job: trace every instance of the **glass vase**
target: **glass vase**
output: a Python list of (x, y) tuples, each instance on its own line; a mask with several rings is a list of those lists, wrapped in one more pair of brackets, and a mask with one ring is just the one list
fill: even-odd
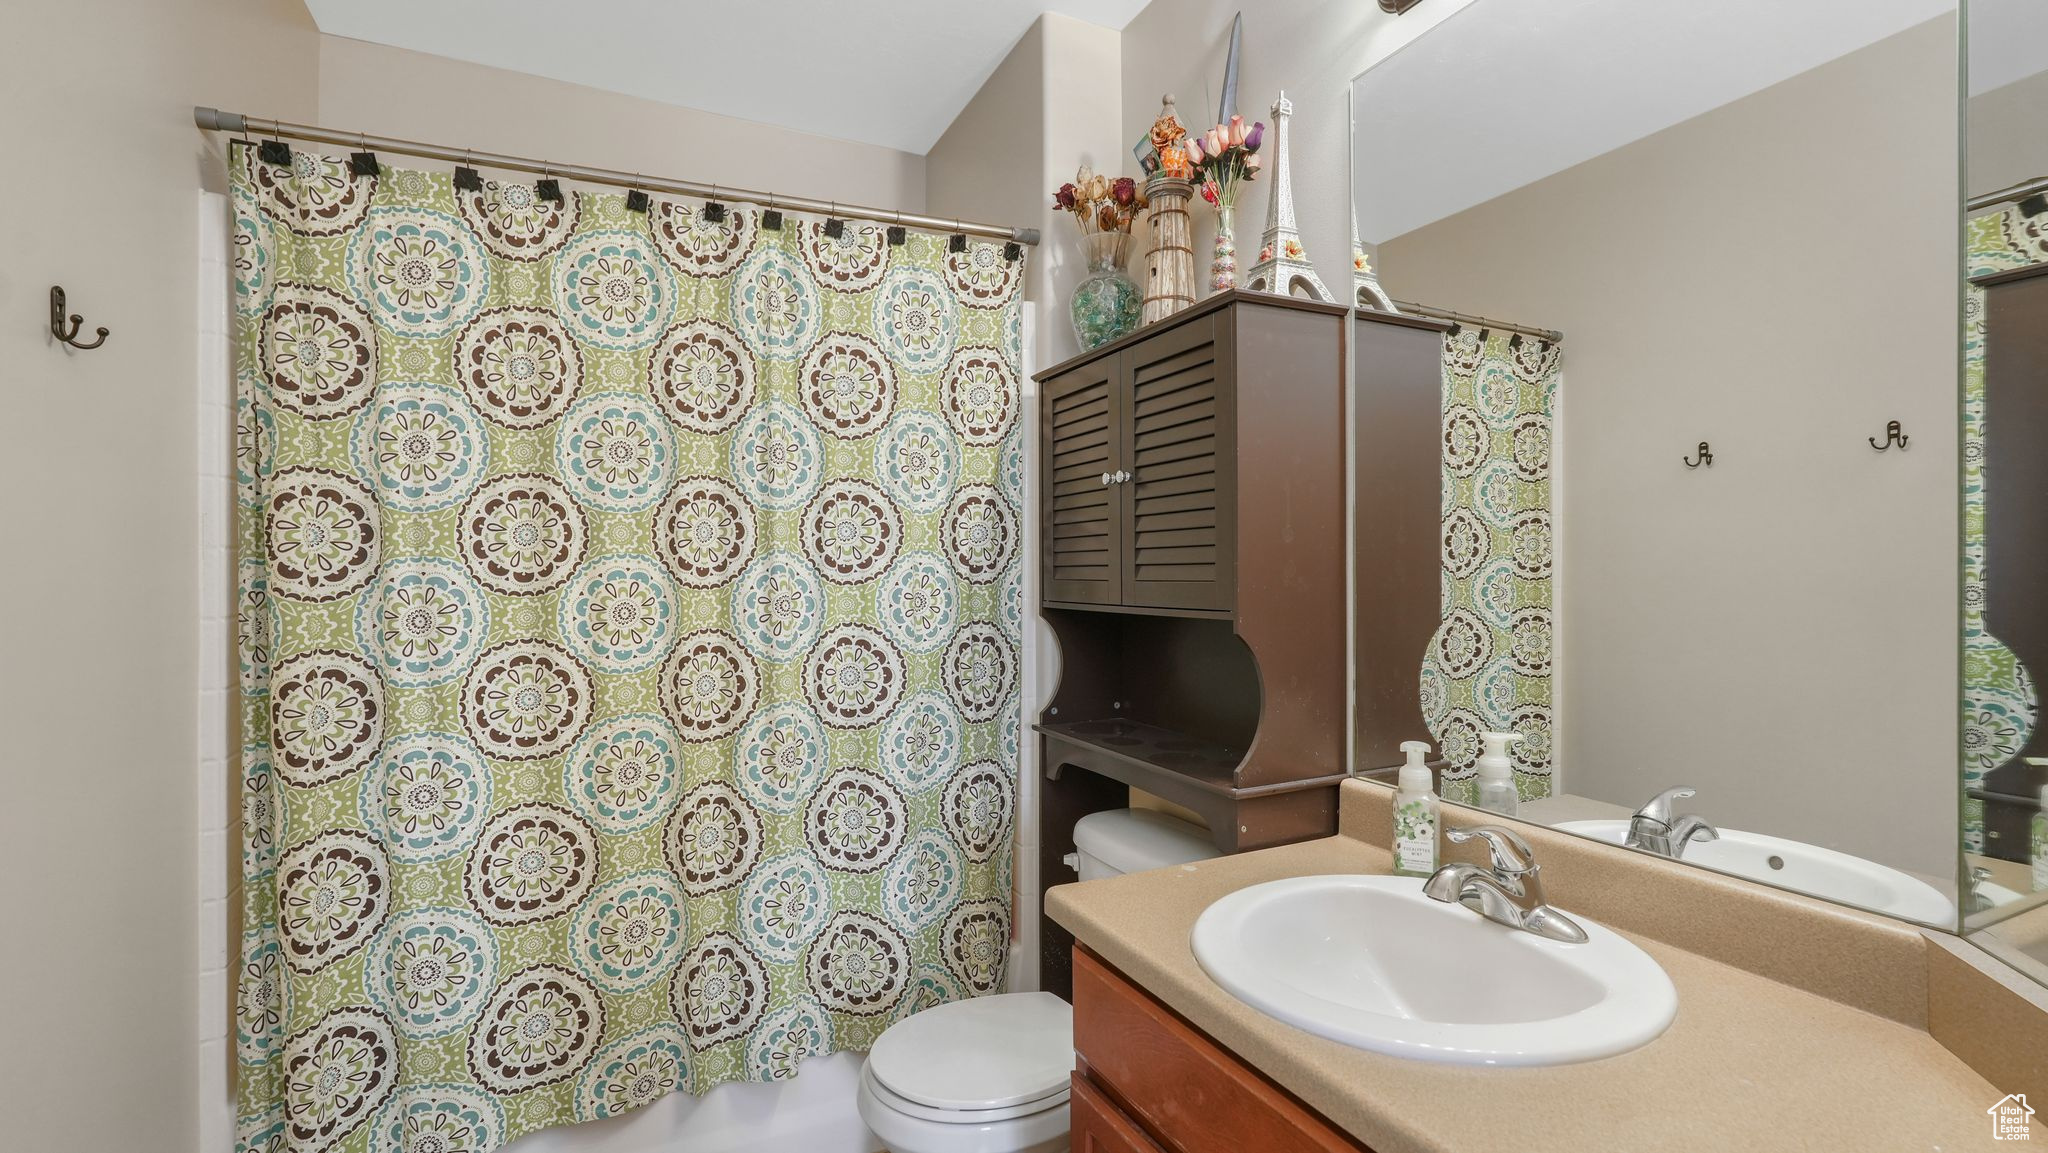
[(1070, 304), (1070, 316), (1077, 340), (1085, 352), (1135, 331), (1141, 320), (1142, 292), (1126, 273), (1130, 236), (1128, 232), (1106, 231), (1083, 234), (1082, 239), (1089, 275), (1075, 288)]
[(1234, 239), (1234, 205), (1219, 205), (1210, 274), (1210, 287), (1213, 292), (1221, 292), (1231, 290), (1237, 286), (1237, 263)]

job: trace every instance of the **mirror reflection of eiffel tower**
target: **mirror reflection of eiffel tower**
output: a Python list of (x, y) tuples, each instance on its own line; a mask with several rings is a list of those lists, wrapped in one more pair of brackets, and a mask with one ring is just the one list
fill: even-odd
[(1273, 119), (1271, 179), (1268, 216), (1258, 258), (1250, 270), (1246, 284), (1246, 289), (1290, 296), (1297, 288), (1304, 289), (1314, 299), (1330, 303), (1334, 299), (1308, 260), (1298, 230), (1291, 189), (1288, 122), (1294, 109), (1283, 90), (1270, 109)]

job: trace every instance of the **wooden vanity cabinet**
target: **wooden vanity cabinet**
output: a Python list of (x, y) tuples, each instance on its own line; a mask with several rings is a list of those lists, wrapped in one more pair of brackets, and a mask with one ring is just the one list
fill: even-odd
[(1367, 1153), (1364, 1147), (1184, 1021), (1088, 951), (1077, 946), (1073, 964), (1074, 1033), (1078, 1061), (1071, 1094), (1072, 1148), (1077, 1153)]

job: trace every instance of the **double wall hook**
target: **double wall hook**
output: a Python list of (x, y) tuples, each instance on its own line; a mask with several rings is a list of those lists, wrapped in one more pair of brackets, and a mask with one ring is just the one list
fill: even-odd
[(1875, 437), (1867, 438), (1872, 448), (1880, 452), (1887, 451), (1895, 444), (1902, 450), (1906, 448), (1908, 443), (1908, 436), (1902, 432), (1902, 426), (1898, 420), (1889, 421), (1886, 427), (1886, 440), (1881, 445)]
[(1713, 460), (1708, 441), (1701, 441), (1696, 448), (1697, 460), (1690, 457), (1682, 458), (1687, 467), (1695, 469), (1703, 465), (1711, 467)]
[(60, 341), (80, 350), (96, 349), (105, 343), (110, 331), (104, 327), (97, 328), (97, 339), (89, 343), (81, 343), (76, 339), (83, 325), (82, 317), (74, 314), (66, 318), (66, 294), (62, 286), (52, 286), (50, 290), (50, 329), (53, 336)]

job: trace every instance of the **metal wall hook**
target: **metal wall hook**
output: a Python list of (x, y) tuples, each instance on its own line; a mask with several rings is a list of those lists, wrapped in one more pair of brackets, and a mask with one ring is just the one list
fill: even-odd
[(89, 343), (81, 343), (76, 338), (83, 325), (82, 317), (75, 314), (69, 316), (67, 326), (65, 290), (60, 286), (52, 286), (50, 293), (50, 331), (59, 341), (81, 350), (95, 349), (105, 343), (110, 331), (104, 327), (97, 328), (97, 339)]
[(1708, 442), (1703, 441), (1698, 444), (1697, 451), (1697, 460), (1690, 457), (1682, 458), (1687, 467), (1695, 469), (1703, 465), (1711, 467), (1713, 460), (1713, 456), (1710, 450)]
[(1898, 420), (1889, 421), (1886, 427), (1886, 438), (1884, 443), (1880, 444), (1875, 437), (1867, 438), (1872, 448), (1880, 452), (1887, 451), (1895, 444), (1902, 450), (1908, 447), (1908, 436), (1902, 432), (1902, 426)]

